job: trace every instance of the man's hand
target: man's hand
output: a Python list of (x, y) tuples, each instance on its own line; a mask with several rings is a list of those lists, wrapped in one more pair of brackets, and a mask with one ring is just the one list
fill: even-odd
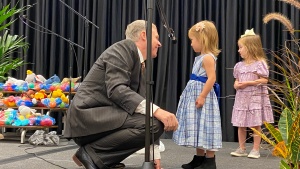
[(178, 122), (175, 115), (174, 114), (164, 110), (160, 108), (158, 109), (154, 112), (154, 117), (155, 117), (159, 120), (164, 124), (164, 130), (167, 131), (173, 131), (177, 130), (178, 126)]

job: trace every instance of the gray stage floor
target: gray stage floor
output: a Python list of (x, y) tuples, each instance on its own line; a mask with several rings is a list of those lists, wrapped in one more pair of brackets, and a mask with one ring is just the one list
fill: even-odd
[[(73, 141), (68, 141), (64, 139), (60, 139), (60, 145), (51, 147), (41, 146), (34, 147), (27, 142), (24, 144), (20, 144), (20, 141), (5, 139), (7, 140), (0, 140), (0, 169), (41, 169), (39, 168), (47, 169), (57, 169), (61, 168), (66, 169), (81, 169), (71, 159), (72, 156), (78, 148)], [(272, 156), (270, 150), (266, 149), (261, 149), (261, 158), (257, 159), (250, 159), (246, 157), (231, 157), (229, 153), (235, 149), (239, 145), (234, 142), (223, 142), (223, 148), (216, 154), (217, 166), (218, 169), (277, 169), (279, 165), (280, 159)], [(195, 151), (193, 148), (187, 148), (179, 146), (173, 143), (173, 141), (169, 139), (162, 139), (162, 141), (165, 146), (165, 151), (161, 153), (162, 157), (162, 165), (164, 169), (179, 169), (182, 164), (190, 161)], [(135, 153), (123, 161), (126, 165), (126, 169), (141, 169), (144, 162), (144, 155)], [(251, 149), (251, 144), (248, 144), (249, 150)]]

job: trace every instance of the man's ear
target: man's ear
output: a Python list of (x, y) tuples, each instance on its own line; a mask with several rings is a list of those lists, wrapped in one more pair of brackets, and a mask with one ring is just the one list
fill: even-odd
[(146, 31), (142, 31), (140, 34), (140, 38), (144, 41), (148, 40), (147, 39)]

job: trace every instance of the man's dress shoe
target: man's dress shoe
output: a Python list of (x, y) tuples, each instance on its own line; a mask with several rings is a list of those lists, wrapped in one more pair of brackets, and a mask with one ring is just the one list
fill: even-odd
[(98, 169), (98, 168), (94, 163), (91, 158), (87, 153), (83, 147), (80, 147), (77, 151), (73, 156), (73, 159), (75, 163), (79, 166), (83, 166), (82, 165), (87, 169)]

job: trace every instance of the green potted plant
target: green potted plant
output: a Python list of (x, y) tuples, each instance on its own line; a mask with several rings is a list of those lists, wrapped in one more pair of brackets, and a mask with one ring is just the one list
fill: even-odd
[(22, 58), (15, 55), (12, 55), (20, 49), (24, 49), (24, 53), (28, 48), (28, 43), (24, 43), (25, 37), (16, 35), (11, 35), (9, 34), (9, 30), (7, 28), (17, 19), (10, 19), (11, 17), (28, 9), (31, 6), (26, 6), (19, 8), (18, 9), (16, 4), (14, 7), (10, 8), (10, 4), (7, 5), (2, 7), (0, 5), (0, 81), (3, 81), (7, 79), (7, 75), (9, 74), (11, 70), (15, 70), (19, 68), (21, 66), (25, 64), (26, 64)]
[(280, 169), (299, 169), (300, 151), (300, 100), (299, 96), (300, 92), (299, 88), (300, 82), (300, 70), (298, 64), (299, 56), (289, 50), (288, 47), (285, 47), (287, 50), (280, 55), (274, 54), (277, 61), (272, 63), (277, 67), (280, 72), (276, 72), (285, 78), (281, 81), (275, 80), (270, 79), (270, 97), (273, 102), (277, 105), (274, 109), (274, 111), (280, 113), (280, 117), (278, 123), (278, 128), (274, 127), (272, 124), (264, 123), (269, 133), (272, 137), (270, 139), (266, 133), (262, 133), (253, 129), (255, 133), (260, 135), (267, 142), (274, 147), (272, 154), (275, 156), (282, 158), (280, 165)]
[[(299, 53), (300, 49), (299, 40), (293, 34), (299, 30), (294, 30), (293, 26), (289, 19), (280, 13), (270, 13), (264, 17), (264, 23), (267, 23), (271, 20), (278, 20), (286, 27), (291, 35), (292, 40), (286, 40), (283, 49), (278, 52), (272, 52), (272, 55), (276, 58), (271, 63), (277, 69), (273, 72), (283, 78), (282, 80), (274, 79), (269, 79), (270, 87), (269, 86), (270, 95), (270, 99), (275, 103), (274, 109), (273, 107), (274, 112), (278, 112), (280, 116), (278, 123), (278, 127), (274, 127), (272, 124), (264, 123), (269, 133), (272, 137), (270, 138), (268, 134), (252, 129), (255, 133), (260, 135), (267, 143), (273, 146), (272, 154), (277, 157), (281, 158), (280, 165), (280, 169), (300, 169), (300, 98), (300, 58)], [(281, 0), (292, 5), (300, 9), (300, 2), (292, 0)]]

